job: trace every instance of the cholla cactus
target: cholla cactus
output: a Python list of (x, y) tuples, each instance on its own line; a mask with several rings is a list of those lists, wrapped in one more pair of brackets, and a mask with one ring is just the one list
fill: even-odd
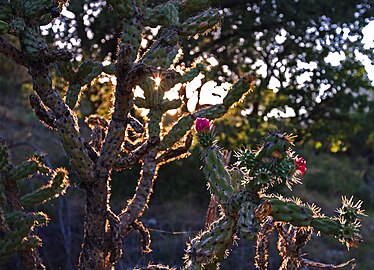
[[(28, 211), (36, 206), (44, 203), (65, 193), (69, 183), (67, 176), (67, 172), (63, 169), (52, 170), (42, 163), (42, 157), (37, 155), (22, 163), (16, 166), (12, 166), (9, 160), (7, 147), (4, 141), (0, 139), (0, 231), (3, 237), (0, 240), (0, 265), (8, 261), (15, 253), (20, 252), (22, 260), (26, 268), (31, 268), (44, 269), (36, 248), (42, 245), (42, 241), (34, 232), (35, 227), (46, 225), (49, 219), (45, 213)], [(51, 178), (47, 184), (32, 192), (21, 196), (19, 192), (17, 181), (30, 178), (36, 174), (42, 174)]]
[[(169, 130), (163, 126), (164, 116), (169, 110), (181, 108), (184, 100), (181, 94), (174, 100), (165, 99), (165, 94), (176, 85), (185, 85), (205, 69), (202, 64), (197, 64), (179, 74), (173, 67), (180, 57), (183, 44), (188, 39), (205, 33), (216, 27), (221, 21), (220, 10), (209, 8), (207, 0), (168, 1), (162, 5), (148, 5), (147, 0), (111, 0), (106, 2), (118, 16), (122, 29), (118, 42), (117, 61), (107, 65), (88, 59), (79, 64), (72, 61), (73, 55), (65, 50), (52, 50), (40, 32), (40, 26), (50, 23), (60, 12), (67, 1), (44, 0), (36, 1), (19, 0), (15, 1), (0, 0), (0, 35), (0, 52), (13, 59), (16, 63), (27, 67), (32, 78), (34, 92), (30, 97), (30, 103), (40, 121), (53, 130), (60, 137), (67, 156), (73, 168), (80, 177), (82, 187), (86, 192), (86, 211), (84, 229), (84, 240), (79, 261), (79, 269), (110, 269), (122, 256), (122, 240), (131, 230), (137, 230), (143, 238), (142, 245), (145, 251), (149, 251), (150, 238), (147, 230), (140, 220), (149, 202), (159, 166), (178, 158), (185, 156), (192, 142), (191, 129), (196, 118), (203, 117), (210, 119), (222, 117), (234, 103), (238, 102), (253, 85), (254, 77), (246, 75), (235, 84), (222, 104), (205, 107), (194, 112), (184, 112)], [(75, 111), (83, 88), (98, 77), (106, 74), (115, 76), (117, 84), (113, 94), (115, 100), (110, 110), (112, 114), (105, 119), (94, 114), (86, 118), (86, 122), (92, 130), (90, 143), (81, 136)], [(134, 196), (119, 213), (113, 213), (109, 204), (110, 192), (110, 176), (113, 170), (126, 170), (136, 163), (141, 163), (142, 169)], [(155, 42), (144, 52), (140, 47), (143, 31), (147, 27), (161, 26)], [(67, 90), (64, 97), (53, 87), (51, 74), (56, 74), (64, 80)], [(145, 109), (149, 110), (144, 120), (133, 117), (129, 111)], [(19, 41), (20, 47), (13, 46), (4, 34), (14, 35)], [(43, 202), (33, 197), (24, 197), (23, 202), (30, 205)], [(137, 85), (144, 91), (144, 97), (134, 97), (134, 90)], [(221, 221), (228, 226), (228, 235), (232, 234), (232, 220), (226, 219)], [(51, 184), (44, 192), (50, 194), (49, 190), (56, 190), (55, 184)], [(56, 172), (55, 181), (61, 181), (60, 172)], [(130, 139), (129, 132), (136, 137), (135, 141)], [(158, 269), (156, 265), (148, 269)]]
[(222, 210), (219, 217), (207, 229), (191, 240), (188, 244), (185, 257), (186, 261), (186, 269), (215, 269), (223, 258), (227, 256), (237, 234), (250, 240), (257, 238), (257, 245), (255, 261), (256, 268), (263, 270), (268, 268), (267, 256), (268, 238), (275, 227), (278, 233), (278, 249), (283, 261), (280, 269), (299, 269), (304, 266), (310, 266), (322, 268), (338, 268), (347, 265), (347, 263), (336, 266), (313, 262), (302, 257), (301, 248), (308, 242), (313, 231), (333, 236), (348, 248), (357, 246), (362, 241), (359, 233), (360, 223), (360, 217), (365, 214), (361, 207), (361, 200), (354, 204), (353, 199), (343, 198), (343, 206), (337, 210), (338, 216), (328, 217), (320, 213), (320, 209), (314, 205), (305, 204), (299, 199), (285, 197), (266, 192), (270, 186), (286, 184), (290, 189), (294, 184), (301, 183), (298, 177), (306, 172), (306, 161), (301, 157), (297, 157), (292, 150), (293, 142), (293, 137), (279, 132), (269, 132), (261, 146), (256, 152), (247, 148), (236, 153), (238, 162), (230, 169), (225, 166), (224, 157), (213, 138), (212, 124), (205, 119), (197, 118), (195, 128), (199, 143), (203, 147), (201, 154), (204, 165), (203, 170), (208, 182), (209, 189), (219, 203)]
[[(204, 70), (204, 66), (199, 63), (179, 74), (174, 67), (179, 58), (185, 41), (214, 29), (221, 22), (220, 10), (209, 8), (207, 0), (171, 0), (161, 5), (153, 6), (145, 0), (110, 0), (106, 2), (118, 16), (122, 30), (118, 40), (117, 60), (108, 65), (89, 59), (74, 64), (72, 54), (65, 50), (51, 49), (41, 33), (40, 27), (49, 23), (60, 14), (62, 7), (68, 1), (50, 0), (0, 0), (0, 52), (27, 68), (32, 78), (34, 93), (30, 95), (30, 103), (40, 121), (55, 132), (60, 138), (69, 161), (80, 178), (81, 186), (86, 192), (86, 209), (84, 225), (84, 238), (78, 269), (111, 269), (122, 256), (122, 241), (129, 232), (136, 230), (141, 234), (144, 252), (150, 252), (150, 239), (148, 230), (140, 220), (149, 202), (160, 165), (185, 156), (192, 142), (191, 128), (197, 118), (215, 119), (221, 117), (247, 93), (254, 84), (255, 78), (251, 75), (245, 75), (234, 84), (221, 104), (205, 107), (194, 112), (181, 113), (180, 118), (168, 128), (164, 126), (164, 115), (171, 110), (182, 108), (184, 100), (181, 93), (175, 100), (166, 99), (165, 94), (176, 85), (183, 85), (192, 80)], [(283, 224), (287, 223), (295, 233), (295, 238), (279, 237), (284, 244), (280, 252), (287, 265), (307, 264), (300, 254), (292, 253), (294, 246), (306, 243), (311, 228), (333, 235), (348, 246), (355, 246), (359, 241), (359, 216), (363, 214), (360, 205), (346, 199), (337, 217), (331, 218), (320, 215), (316, 209), (302, 203), (266, 193), (268, 186), (285, 184), (290, 187), (299, 182), (297, 176), (303, 174), (306, 168), (303, 160), (290, 153), (293, 138), (280, 133), (270, 133), (262, 147), (256, 151), (248, 149), (238, 153), (238, 163), (229, 171), (224, 164), (224, 157), (218, 149), (210, 126), (206, 126), (208, 120), (200, 120), (206, 124), (196, 127), (203, 150), (204, 171), (211, 191), (221, 207), (221, 214), (209, 227), (190, 242), (186, 254), (186, 269), (214, 268), (227, 255), (238, 234), (251, 240), (257, 235), (258, 249), (257, 264), (263, 270), (266, 265), (267, 235), (276, 226), (280, 235), (284, 231)], [(4, 150), (0, 156), (1, 175), (0, 190), (1, 209), (0, 214), (1, 230), (5, 232), (0, 251), (1, 258), (7, 259), (15, 252), (34, 252), (40, 241), (32, 232), (34, 227), (47, 222), (45, 215), (34, 213), (24, 215), (23, 208), (42, 203), (64, 192), (68, 184), (65, 171), (60, 169), (53, 172), (45, 167), (38, 158), (33, 158), (18, 167), (10, 168)], [(91, 129), (91, 140), (86, 142), (81, 133), (75, 111), (83, 89), (100, 75), (111, 75), (116, 77), (117, 85), (113, 91), (114, 101), (107, 118), (94, 115), (87, 117), (86, 122)], [(142, 169), (134, 195), (119, 213), (114, 213), (110, 206), (110, 178), (113, 170), (125, 170), (139, 162)], [(33, 193), (14, 200), (9, 196), (16, 186), (16, 180), (42, 172), (53, 178), (49, 184)], [(144, 52), (140, 47), (144, 28), (161, 26), (155, 42)], [(56, 74), (64, 80), (67, 90), (63, 98), (53, 84), (51, 74)], [(147, 109), (146, 119), (136, 119), (130, 112)], [(144, 91), (144, 97), (134, 97), (134, 90), (137, 85)], [(17, 48), (8, 40), (9, 34), (20, 43)], [(146, 269), (169, 269), (162, 265), (149, 265)], [(34, 262), (27, 267), (31, 269), (36, 267)], [(297, 228), (309, 228), (300, 232)], [(296, 242), (292, 239), (305, 239)]]

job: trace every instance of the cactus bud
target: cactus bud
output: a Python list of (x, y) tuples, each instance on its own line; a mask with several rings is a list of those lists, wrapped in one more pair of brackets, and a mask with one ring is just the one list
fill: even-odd
[(197, 137), (200, 144), (201, 145), (204, 147), (208, 147), (214, 144), (215, 141), (214, 134), (211, 130), (212, 129), (212, 125), (210, 121), (208, 119), (204, 118), (197, 118), (195, 124), (195, 130), (197, 133)]
[(306, 166), (306, 162), (304, 158), (300, 157), (301, 158), (295, 158), (294, 160), (296, 168), (296, 170), (301, 176), (304, 175), (305, 171), (307, 170)]
[(208, 132), (211, 130), (212, 125), (210, 121), (208, 119), (204, 118), (197, 118), (195, 124), (195, 130), (197, 133)]

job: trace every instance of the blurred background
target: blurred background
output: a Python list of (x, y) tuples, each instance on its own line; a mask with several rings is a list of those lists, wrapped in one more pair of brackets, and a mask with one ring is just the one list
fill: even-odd
[[(183, 41), (183, 57), (175, 67), (187, 67), (202, 62), (206, 68), (184, 91), (188, 110), (221, 102), (232, 82), (248, 71), (257, 74), (257, 85), (253, 92), (223, 118), (214, 122), (219, 145), (233, 152), (245, 146), (255, 148), (269, 129), (278, 129), (297, 135), (296, 142), (297, 150), (307, 161), (307, 171), (302, 179), (303, 183), (291, 191), (281, 190), (284, 194), (300, 197), (304, 201), (318, 204), (326, 214), (333, 215), (342, 195), (361, 199), (369, 217), (364, 218), (362, 227), (364, 242), (359, 248), (349, 251), (332, 238), (315, 236), (304, 250), (309, 259), (330, 263), (340, 263), (355, 256), (358, 269), (374, 269), (374, 89), (374, 2), (369, 0), (323, 0), (275, 0), (269, 1), (211, 0), (212, 6), (221, 8), (224, 18), (221, 26), (204, 36)], [(148, 210), (142, 219), (145, 225), (149, 227), (152, 238), (152, 254), (142, 254), (138, 235), (133, 232), (124, 242), (124, 256), (116, 269), (126, 269), (145, 265), (150, 262), (181, 266), (186, 241), (204, 227), (205, 217), (210, 198), (201, 168), (198, 148), (193, 146), (189, 157), (166, 165), (161, 168)], [(44, 153), (52, 166), (70, 168), (58, 136), (37, 121), (28, 103), (28, 96), (33, 90), (27, 71), (0, 55), (0, 135), (8, 141), (12, 155), (12, 160), (16, 164), (36, 151)], [(43, 29), (46, 38), (51, 41), (51, 46), (67, 48), (76, 54), (76, 63), (88, 58), (108, 62), (116, 59), (116, 46), (121, 24), (105, 1), (74, 0), (62, 12), (61, 17)], [(49, 225), (38, 231), (44, 241), (41, 254), (48, 269), (75, 269), (83, 236), (84, 192), (80, 189), (78, 177), (70, 170), (71, 185), (65, 197), (50, 201), (43, 209), (51, 218)], [(101, 76), (85, 89), (76, 113), (80, 116), (82, 132), (88, 136), (88, 131), (83, 119), (91, 113), (107, 116), (111, 102), (114, 78)], [(140, 170), (135, 166), (132, 170), (121, 173), (113, 173), (111, 205), (118, 212), (132, 196)], [(231, 250), (231, 255), (222, 265), (222, 269), (253, 269), (254, 243), (243, 239)], [(146, 50), (157, 36), (158, 28), (146, 28), (142, 43), (142, 50)], [(272, 239), (269, 269), (276, 269), (280, 262), (276, 249), (276, 239)], [(43, 183), (43, 177), (25, 183), (24, 190), (34, 189)], [(66, 90), (67, 84), (56, 76), (54, 83), (63, 95)], [(13, 269), (18, 266), (16, 258), (3, 269)], [(176, 112), (167, 116), (171, 120), (179, 116)], [(166, 1), (149, 1), (153, 6)]]

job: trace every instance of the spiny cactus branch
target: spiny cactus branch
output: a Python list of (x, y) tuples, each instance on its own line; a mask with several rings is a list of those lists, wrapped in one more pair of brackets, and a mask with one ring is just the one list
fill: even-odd
[(34, 94), (30, 94), (29, 99), (31, 106), (33, 109), (35, 113), (41, 122), (45, 124), (48, 128), (52, 129), (56, 129), (56, 127), (55, 123), (56, 119), (51, 110), (45, 107), (38, 95)]
[(69, 185), (69, 182), (67, 178), (67, 172), (60, 168), (61, 169), (56, 169), (54, 175), (51, 176), (51, 180), (49, 183), (33, 192), (25, 195), (21, 197), (21, 203), (23, 207), (27, 208), (34, 207), (40, 204), (42, 204), (52, 199), (64, 194)]
[(185, 257), (186, 269), (194, 269), (199, 267), (200, 265), (204, 267), (208, 265), (213, 265), (223, 260), (228, 254), (229, 250), (234, 243), (235, 239), (236, 227), (235, 225), (236, 221), (234, 217), (223, 215), (210, 225), (208, 229), (198, 234), (195, 238), (191, 239), (187, 246)]
[(151, 239), (149, 231), (144, 225), (141, 221), (137, 220), (133, 222), (131, 226), (138, 232), (140, 236), (140, 240), (142, 248), (142, 252), (144, 253), (148, 253), (152, 252), (152, 251), (151, 247), (150, 249)]
[(116, 88), (115, 95), (114, 113), (113, 113), (103, 145), (100, 152), (100, 156), (98, 161), (98, 165), (108, 168), (113, 166), (115, 159), (120, 153), (128, 121), (128, 116), (129, 112), (132, 107), (133, 89), (137, 84), (141, 77), (150, 74), (156, 70), (155, 68), (146, 66), (142, 64), (137, 64), (132, 66), (125, 78), (126, 79), (120, 78)]
[[(320, 213), (320, 209), (314, 205), (305, 204), (298, 198), (286, 198), (280, 195), (267, 194), (269, 186), (281, 186), (285, 184), (291, 189), (291, 184), (301, 183), (296, 176), (303, 175), (306, 170), (306, 161), (301, 157), (297, 157), (292, 150), (293, 142), (293, 136), (277, 132), (269, 132), (261, 146), (257, 151), (246, 149), (236, 152), (238, 160), (232, 168), (226, 166), (222, 152), (218, 147), (213, 135), (211, 122), (205, 118), (197, 118), (195, 128), (198, 141), (202, 148), (201, 155), (204, 163), (203, 171), (208, 181), (211, 194), (215, 196), (222, 210), (221, 214), (232, 218), (235, 229), (233, 237), (237, 230), (241, 236), (251, 240), (257, 234), (257, 243), (255, 265), (259, 270), (268, 270), (268, 249), (269, 235), (276, 226), (278, 234), (278, 251), (283, 260), (279, 270), (298, 270), (303, 266), (302, 249), (310, 239), (313, 230), (332, 235), (349, 248), (357, 246), (362, 240), (359, 231), (361, 224), (360, 218), (365, 215), (361, 207), (362, 201), (354, 202), (352, 198), (342, 197), (342, 207), (337, 210), (339, 216), (333, 217), (327, 217)], [(201, 236), (209, 235), (209, 227), (202, 234), (195, 237), (188, 246), (186, 251), (187, 269), (196, 269), (208, 267), (215, 267), (211, 261), (207, 261), (206, 255), (212, 253), (211, 247), (207, 246), (208, 239)], [(230, 98), (227, 104), (233, 104)], [(237, 90), (241, 93), (241, 86)], [(212, 225), (219, 221), (217, 219)]]
[(81, 176), (83, 180), (93, 179), (93, 163), (89, 156), (85, 146), (85, 142), (80, 134), (76, 116), (63, 101), (57, 90), (52, 88), (52, 82), (50, 76), (50, 71), (48, 65), (42, 62), (35, 62), (30, 65), (29, 70), (30, 73), (33, 78), (33, 87), (44, 104), (46, 106), (50, 108), (56, 117), (55, 124), (62, 139), (65, 150), (71, 162), (75, 169)]
[(221, 104), (213, 105), (199, 110), (193, 113), (187, 113), (180, 117), (176, 123), (173, 126), (169, 132), (165, 135), (160, 144), (160, 150), (165, 150), (169, 148), (174, 146), (174, 144), (178, 142), (180, 138), (182, 138), (191, 128), (196, 118), (201, 117), (205, 117), (211, 119), (213, 119), (221, 117), (227, 112), (228, 108), (227, 108)]
[(146, 153), (153, 148), (159, 143), (159, 139), (158, 137), (154, 137), (152, 138), (151, 138), (145, 142), (139, 147), (131, 152), (130, 153), (129, 155), (123, 158), (118, 159), (114, 167), (115, 169), (119, 171), (127, 169), (141, 160)]
[(58, 50), (54, 50), (49, 52), (45, 55), (45, 59), (47, 63), (65, 62), (70, 61), (73, 57), (74, 55), (69, 51), (64, 49), (60, 49)]
[(18, 64), (22, 65), (27, 67), (28, 63), (28, 61), (24, 54), (18, 49), (9, 42), (3, 37), (0, 36), (0, 53), (1, 53), (8, 57)]
[(41, 245), (42, 242), (40, 238), (34, 234), (34, 227), (44, 225), (48, 222), (48, 218), (44, 213), (28, 212), (23, 208), (25, 200), (28, 202), (27, 206), (34, 206), (34, 202), (43, 203), (63, 193), (69, 184), (67, 177), (66, 172), (61, 170), (56, 170), (48, 186), (31, 193), (26, 194), (21, 197), (18, 186), (18, 182), (31, 177), (37, 173), (50, 174), (52, 170), (42, 163), (43, 157), (36, 155), (28, 160), (16, 166), (12, 166), (8, 158), (8, 151), (5, 142), (0, 137), (0, 227), (3, 233), (0, 242), (0, 264), (4, 263), (12, 257), (16, 252), (20, 252), (21, 256), (21, 260), (25, 268), (30, 269), (46, 269), (41, 261), (36, 248)]
[(143, 160), (143, 164), (140, 178), (133, 197), (128, 203), (126, 207), (119, 216), (121, 221), (121, 230), (123, 235), (128, 234), (131, 230), (131, 224), (136, 220), (141, 217), (147, 205), (151, 195), (153, 191), (154, 180), (157, 174), (158, 168), (155, 158), (156, 154), (156, 150), (150, 150), (145, 156)]
[(262, 224), (260, 229), (258, 233), (257, 232), (256, 251), (256, 255), (254, 259), (255, 265), (257, 269), (262, 270), (267, 270), (268, 268), (268, 255), (269, 257), (268, 248), (269, 238), (274, 228), (273, 218), (269, 217), (264, 224)]
[[(150, 234), (139, 220), (147, 208), (157, 174), (160, 165), (185, 155), (192, 143), (190, 130), (195, 120), (199, 118), (200, 124), (195, 129), (201, 146), (204, 171), (214, 198), (221, 210), (219, 215), (215, 214), (216, 207), (212, 206), (205, 230), (190, 241), (186, 251), (186, 269), (216, 269), (232, 247), (238, 233), (249, 240), (258, 235), (256, 265), (262, 270), (268, 269), (267, 255), (268, 238), (275, 225), (279, 235), (279, 252), (283, 260), (282, 269), (297, 269), (304, 265), (330, 266), (309, 261), (301, 257), (301, 249), (308, 241), (313, 229), (332, 235), (348, 247), (355, 247), (361, 242), (360, 230), (361, 202), (355, 203), (345, 197), (336, 217), (327, 217), (318, 213), (315, 208), (299, 201), (266, 193), (270, 186), (300, 184), (299, 178), (306, 170), (305, 160), (294, 155), (291, 149), (293, 136), (271, 131), (258, 151), (247, 149), (238, 153), (238, 161), (233, 167), (229, 167), (222, 152), (218, 147), (209, 120), (221, 117), (254, 86), (255, 76), (247, 74), (235, 82), (221, 104), (197, 108), (195, 112), (188, 113), (183, 107), (183, 87), (204, 70), (203, 64), (197, 64), (182, 75), (173, 70), (181, 55), (181, 45), (186, 39), (209, 32), (220, 23), (222, 11), (210, 8), (208, 0), (197, 0), (169, 1), (160, 5), (147, 5), (147, 0), (108, 0), (122, 25), (122, 32), (119, 38), (117, 61), (105, 66), (100, 62), (87, 58), (78, 66), (71, 62), (72, 54), (63, 50), (51, 50), (40, 30), (40, 26), (47, 24), (60, 14), (62, 7), (67, 1), (3, 1), (1, 8), (0, 34), (10, 33), (19, 39), (20, 49), (8, 42), (4, 37), (0, 37), (0, 52), (17, 63), (28, 67), (36, 94), (30, 95), (30, 102), (38, 118), (48, 126), (58, 132), (69, 160), (81, 180), (81, 185), (86, 192), (86, 211), (84, 223), (84, 240), (77, 268), (87, 270), (112, 269), (122, 256), (122, 240), (133, 229), (138, 230), (142, 236), (143, 249), (149, 252)], [(32, 159), (13, 169), (0, 142), (0, 228), (6, 235), (0, 247), (0, 260), (9, 258), (16, 250), (28, 252), (36, 248), (42, 241), (32, 233), (35, 226), (44, 224), (49, 220), (43, 213), (25, 213), (22, 205), (31, 208), (63, 193), (68, 185), (65, 172), (58, 170), (51, 174), (50, 169), (43, 167), (39, 159)], [(89, 84), (103, 72), (115, 75), (117, 82), (110, 121), (97, 116), (88, 117), (87, 122), (92, 131), (90, 144), (84, 140), (79, 129), (77, 117), (73, 110), (78, 103), (84, 86)], [(141, 174), (133, 197), (119, 215), (113, 213), (109, 204), (111, 174), (113, 169), (121, 170), (129, 168), (138, 161), (142, 164)], [(36, 173), (43, 173), (53, 177), (48, 185), (20, 198), (17, 191), (17, 181)], [(144, 27), (161, 26), (154, 42), (145, 53), (140, 49)], [(58, 90), (52, 87), (51, 67), (56, 67), (57, 74), (69, 84), (65, 98), (61, 97)], [(172, 109), (178, 109), (185, 112), (170, 129), (165, 128), (164, 114)], [(144, 126), (129, 113), (138, 109), (149, 109)], [(183, 84), (178, 99), (168, 100), (164, 94), (179, 83)], [(137, 85), (144, 91), (144, 98), (134, 98), (134, 89)], [(141, 269), (171, 269), (162, 265), (150, 265)], [(135, 143), (129, 142), (133, 134), (137, 138)], [(7, 240), (15, 238), (15, 243)], [(165, 135), (161, 130), (168, 130)]]
[(187, 134), (187, 135), (183, 145), (177, 148), (168, 150), (163, 153), (158, 157), (157, 156), (156, 162), (161, 165), (171, 162), (178, 158), (183, 158), (192, 145), (193, 137), (192, 133), (191, 132)]

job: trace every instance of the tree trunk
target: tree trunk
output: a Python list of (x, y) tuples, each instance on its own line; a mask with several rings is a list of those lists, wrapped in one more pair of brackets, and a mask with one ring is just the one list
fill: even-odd
[(87, 181), (84, 185), (86, 193), (86, 203), (84, 227), (84, 240), (79, 260), (79, 269), (95, 270), (95, 269), (99, 270), (107, 269), (110, 263), (109, 257), (110, 253), (108, 249), (108, 235), (110, 228), (108, 222), (108, 177), (105, 179), (96, 179), (96, 181)]

